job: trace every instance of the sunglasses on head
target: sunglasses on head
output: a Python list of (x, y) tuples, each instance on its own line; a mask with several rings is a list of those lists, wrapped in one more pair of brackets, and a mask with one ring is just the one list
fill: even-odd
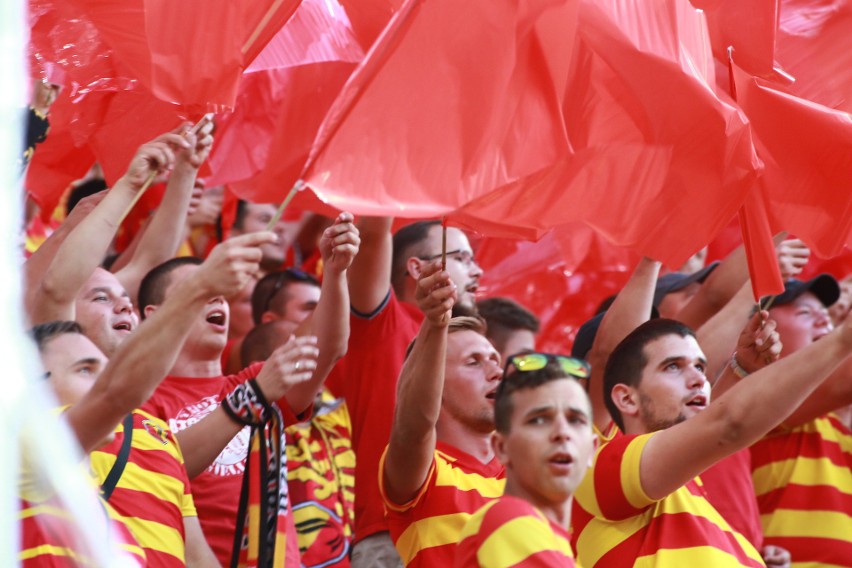
[(579, 379), (587, 379), (590, 377), (591, 367), (589, 363), (582, 359), (572, 357), (536, 352), (530, 352), (513, 355), (508, 358), (504, 371), (504, 377), (508, 376), (510, 367), (519, 373), (539, 370), (544, 368), (551, 362), (555, 363), (569, 376)]
[(277, 274), (275, 282), (268, 295), (265, 303), (263, 313), (270, 310), (270, 306), (273, 299), (282, 288), (286, 282), (311, 282), (312, 278), (309, 274), (297, 268), (287, 268)]

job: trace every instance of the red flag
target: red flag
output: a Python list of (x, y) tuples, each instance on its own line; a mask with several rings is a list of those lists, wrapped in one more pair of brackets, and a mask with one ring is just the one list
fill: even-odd
[[(569, 148), (560, 107), (564, 77), (555, 77), (554, 70), (567, 69), (571, 51), (551, 51), (545, 43), (552, 26), (562, 25), (564, 35), (572, 33), (576, 2), (563, 0), (541, 0), (521, 4), (478, 0), (461, 3), (448, 0), (409, 1), (401, 8), (365, 60), (350, 79), (321, 128), (304, 178), (318, 195), (333, 206), (359, 213), (415, 217), (440, 215), (496, 187), (533, 172), (568, 154)], [(280, 199), (282, 188), (267, 184), (265, 192), (277, 191)]]
[(765, 296), (781, 294), (784, 290), (784, 284), (782, 280), (776, 251), (767, 215), (763, 193), (756, 186), (748, 195), (739, 212), (739, 218), (747, 259), (750, 278), (753, 294), (756, 302)]
[(781, 7), (776, 56), (780, 64), (797, 80), (787, 89), (794, 95), (820, 104), (829, 108), (852, 112), (852, 33), (852, 0), (781, 0)]
[[(354, 36), (342, 8), (333, 1), (305, 0), (287, 24), (257, 58), (244, 75), (235, 110), (217, 120), (217, 142), (209, 160), (215, 176), (209, 182), (217, 184), (232, 182), (239, 195), (256, 202), (278, 202), (296, 180), (304, 165), (317, 130), (331, 104), (355, 66), (363, 57), (363, 51)], [(260, 172), (268, 162), (269, 175), (276, 177), (277, 186), (271, 195), (264, 195), (260, 190)]]
[[(161, 100), (181, 104), (201, 112), (217, 107), (233, 107), (241, 73), (292, 14), (298, 4), (297, 0), (236, 3), (224, 0), (171, 2), (163, 0), (70, 0), (73, 5), (92, 21), (119, 60), (131, 70), (133, 76)], [(199, 33), (187, 33), (188, 26)]]
[(836, 255), (846, 246), (852, 245), (852, 209), (849, 196), (852, 191), (852, 117), (844, 112), (832, 110), (775, 89), (759, 79), (749, 77), (735, 70), (738, 98), (740, 104), (747, 113), (760, 142), (766, 149), (762, 155), (766, 163), (765, 184), (769, 205), (769, 218), (774, 231), (787, 230), (805, 241), (812, 250), (824, 258)]
[(711, 43), (715, 57), (720, 61), (727, 62), (729, 47), (733, 47), (737, 63), (743, 69), (756, 76), (777, 77), (775, 69), (775, 52), (779, 13), (779, 0), (752, 0), (744, 2), (740, 0), (691, 0), (692, 4), (706, 13)]

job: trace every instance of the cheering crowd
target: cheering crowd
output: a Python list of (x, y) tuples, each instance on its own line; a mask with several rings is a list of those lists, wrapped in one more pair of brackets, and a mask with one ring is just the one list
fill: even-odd
[[(777, 240), (785, 292), (754, 306), (744, 250), (737, 249), (720, 262), (669, 273), (651, 258), (639, 261), (625, 287), (579, 330), (574, 344), (555, 354), (536, 351), (537, 317), (512, 299), (477, 297), (482, 270), (465, 232), (436, 221), (415, 221), (392, 232), (393, 219), (340, 214), (332, 219), (305, 212), (298, 221), (280, 219), (276, 205), (240, 202), (228, 235), (221, 229), (222, 192), (212, 187), (198, 194), (198, 173), (213, 144), (214, 121), (206, 117), (195, 127), (187, 123), (141, 147), (112, 188), (88, 182), (73, 189), (66, 218), (23, 264), (26, 310), (45, 373), (62, 415), (89, 459), (105, 515), (126, 556), (141, 566), (416, 566), (852, 566), (852, 325), (849, 282), (824, 274), (809, 280), (797, 279), (810, 254), (801, 240)], [(23, 471), (20, 487), (21, 563), (28, 566), (85, 565), (88, 560), (50, 494), (34, 488)], [(154, 176), (167, 181), (163, 200), (126, 249), (114, 250), (115, 237), (127, 212)]]

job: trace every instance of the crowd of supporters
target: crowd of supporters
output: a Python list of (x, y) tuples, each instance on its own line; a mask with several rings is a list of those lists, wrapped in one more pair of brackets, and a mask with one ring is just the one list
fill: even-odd
[[(539, 318), (511, 298), (480, 298), (481, 269), (466, 233), (435, 221), (416, 221), (392, 231), (393, 219), (339, 214), (335, 219), (308, 212), (282, 220), (276, 205), (239, 201), (231, 227), (224, 222), (222, 188), (204, 188), (198, 173), (213, 144), (214, 121), (207, 117), (197, 125), (185, 124), (140, 147), (121, 178), (108, 189), (96, 171), (69, 190), (67, 210), (53, 229), (37, 235), (31, 223), (23, 272), (28, 322), (59, 412), (88, 456), (93, 485), (125, 560), (144, 566), (382, 567), (413, 566), (852, 566), (852, 284), (827, 274), (798, 280), (810, 254), (803, 241), (778, 239), (776, 249), (786, 290), (755, 306), (743, 249), (705, 267), (701, 251), (680, 271), (669, 272), (648, 257), (638, 262), (626, 284), (559, 354), (536, 351)], [(20, 472), (20, 562), (27, 566), (85, 565), (87, 560), (53, 496)], [(164, 197), (146, 223), (116, 246), (122, 221), (152, 180), (166, 184)], [(28, 157), (44, 134), (42, 111), (34, 113)]]

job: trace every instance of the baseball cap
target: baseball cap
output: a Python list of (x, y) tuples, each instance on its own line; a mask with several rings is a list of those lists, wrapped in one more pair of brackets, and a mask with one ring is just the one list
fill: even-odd
[(656, 285), (654, 295), (653, 304), (656, 308), (666, 295), (680, 290), (695, 282), (702, 283), (719, 264), (718, 260), (696, 272), (690, 274), (678, 272), (673, 272), (665, 274), (659, 277)]
[[(605, 311), (595, 315), (594, 317), (587, 321), (579, 328), (572, 347), (571, 356), (576, 358), (585, 359), (593, 344), (598, 330), (604, 317), (607, 312)], [(651, 308), (651, 319), (655, 319), (659, 317), (659, 313), (655, 307)]]
[(802, 294), (806, 292), (810, 292), (814, 294), (826, 308), (835, 303), (840, 298), (840, 287), (836, 279), (830, 274), (824, 273), (806, 281), (795, 279), (791, 279), (785, 282), (785, 288), (784, 292), (776, 296), (771, 306), (779, 306), (791, 303)]

